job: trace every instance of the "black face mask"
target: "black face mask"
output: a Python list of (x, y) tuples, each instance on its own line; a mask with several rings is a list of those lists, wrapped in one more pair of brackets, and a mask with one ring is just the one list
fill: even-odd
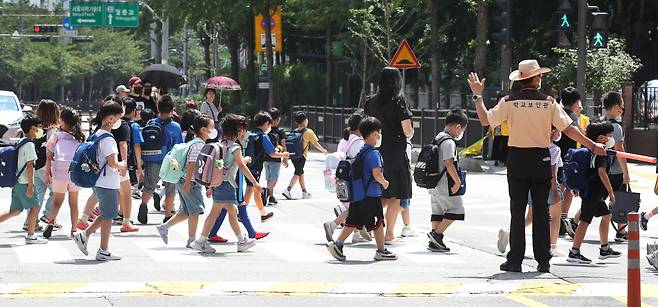
[(143, 90), (145, 96), (150, 96), (152, 92), (152, 89), (150, 88), (144, 88), (144, 92)]
[(134, 87), (133, 90), (134, 92), (139, 94), (140, 93), (142, 92), (142, 87)]

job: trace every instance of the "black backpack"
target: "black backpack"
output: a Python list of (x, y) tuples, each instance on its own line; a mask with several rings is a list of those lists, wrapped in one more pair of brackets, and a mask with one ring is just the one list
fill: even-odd
[[(370, 148), (366, 149), (362, 149), (356, 157), (352, 160), (348, 159), (340, 161), (336, 170), (335, 176), (336, 178), (336, 190), (337, 198), (342, 202), (351, 202), (355, 200), (354, 190), (352, 189), (353, 181), (362, 180), (364, 176), (363, 165), (363, 160), (370, 151), (375, 150), (374, 148)], [(364, 183), (364, 194), (365, 194), (374, 180), (374, 176), (366, 183)], [(359, 195), (358, 197), (362, 197), (364, 195)]]
[(453, 138), (447, 137), (437, 143), (436, 139), (432, 140), (431, 144), (423, 146), (419, 155), (414, 171), (413, 176), (417, 186), (422, 188), (431, 189), (436, 187), (441, 178), (446, 173), (446, 168), (439, 174), (439, 153), (440, 145), (447, 140), (455, 141)]
[(157, 162), (162, 161), (162, 148), (165, 144), (165, 135), (164, 126), (169, 123), (169, 121), (163, 122), (161, 125), (156, 119), (152, 119), (147, 122), (146, 126), (142, 130), (142, 134), (144, 141), (141, 145), (142, 151), (142, 157), (145, 162)]

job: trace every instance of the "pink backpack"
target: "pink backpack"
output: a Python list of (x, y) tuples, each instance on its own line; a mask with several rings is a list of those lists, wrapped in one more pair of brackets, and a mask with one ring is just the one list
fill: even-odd
[(81, 143), (81, 142), (75, 139), (69, 132), (59, 131), (57, 134), (57, 140), (52, 150), (54, 154), (54, 159), (52, 163), (51, 171), (53, 178), (61, 180), (70, 180), (69, 173), (69, 167), (70, 165), (76, 150)]
[(196, 169), (194, 177), (196, 182), (207, 187), (217, 187), (221, 185), (227, 176), (235, 176), (228, 173), (234, 162), (227, 166), (225, 163), (229, 149), (234, 144), (231, 142), (221, 141), (223, 142), (206, 144), (202, 148), (197, 158)]

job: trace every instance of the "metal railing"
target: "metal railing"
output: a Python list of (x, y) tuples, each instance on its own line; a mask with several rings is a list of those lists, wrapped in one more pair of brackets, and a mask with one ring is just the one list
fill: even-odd
[[(291, 107), (291, 112), (290, 121), (291, 127), (295, 127), (294, 119), (294, 113), (298, 111), (304, 111), (308, 117), (309, 121), (309, 128), (313, 129), (321, 141), (329, 143), (338, 143), (342, 135), (343, 130), (347, 127), (347, 121), (357, 108), (331, 107), (304, 105)], [(431, 142), (436, 135), (438, 133), (444, 129), (446, 116), (451, 110), (421, 109), (411, 110), (413, 114), (412, 118), (414, 130), (414, 136), (411, 141), (414, 146), (420, 147)], [(465, 132), (462, 140), (457, 143), (459, 147), (465, 147), (478, 141), (486, 134), (481, 125), (474, 110), (468, 110), (469, 123)]]
[(633, 123), (635, 128), (655, 129), (658, 128), (658, 87), (649, 87), (643, 86), (635, 89), (633, 93)]

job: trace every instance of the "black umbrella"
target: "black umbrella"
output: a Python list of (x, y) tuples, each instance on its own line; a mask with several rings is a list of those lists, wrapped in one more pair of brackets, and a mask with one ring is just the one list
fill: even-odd
[(187, 83), (185, 79), (182, 75), (178, 70), (178, 69), (170, 65), (164, 64), (152, 64), (139, 73), (139, 77), (144, 81), (149, 81), (155, 86), (159, 88), (176, 88), (182, 85)]

